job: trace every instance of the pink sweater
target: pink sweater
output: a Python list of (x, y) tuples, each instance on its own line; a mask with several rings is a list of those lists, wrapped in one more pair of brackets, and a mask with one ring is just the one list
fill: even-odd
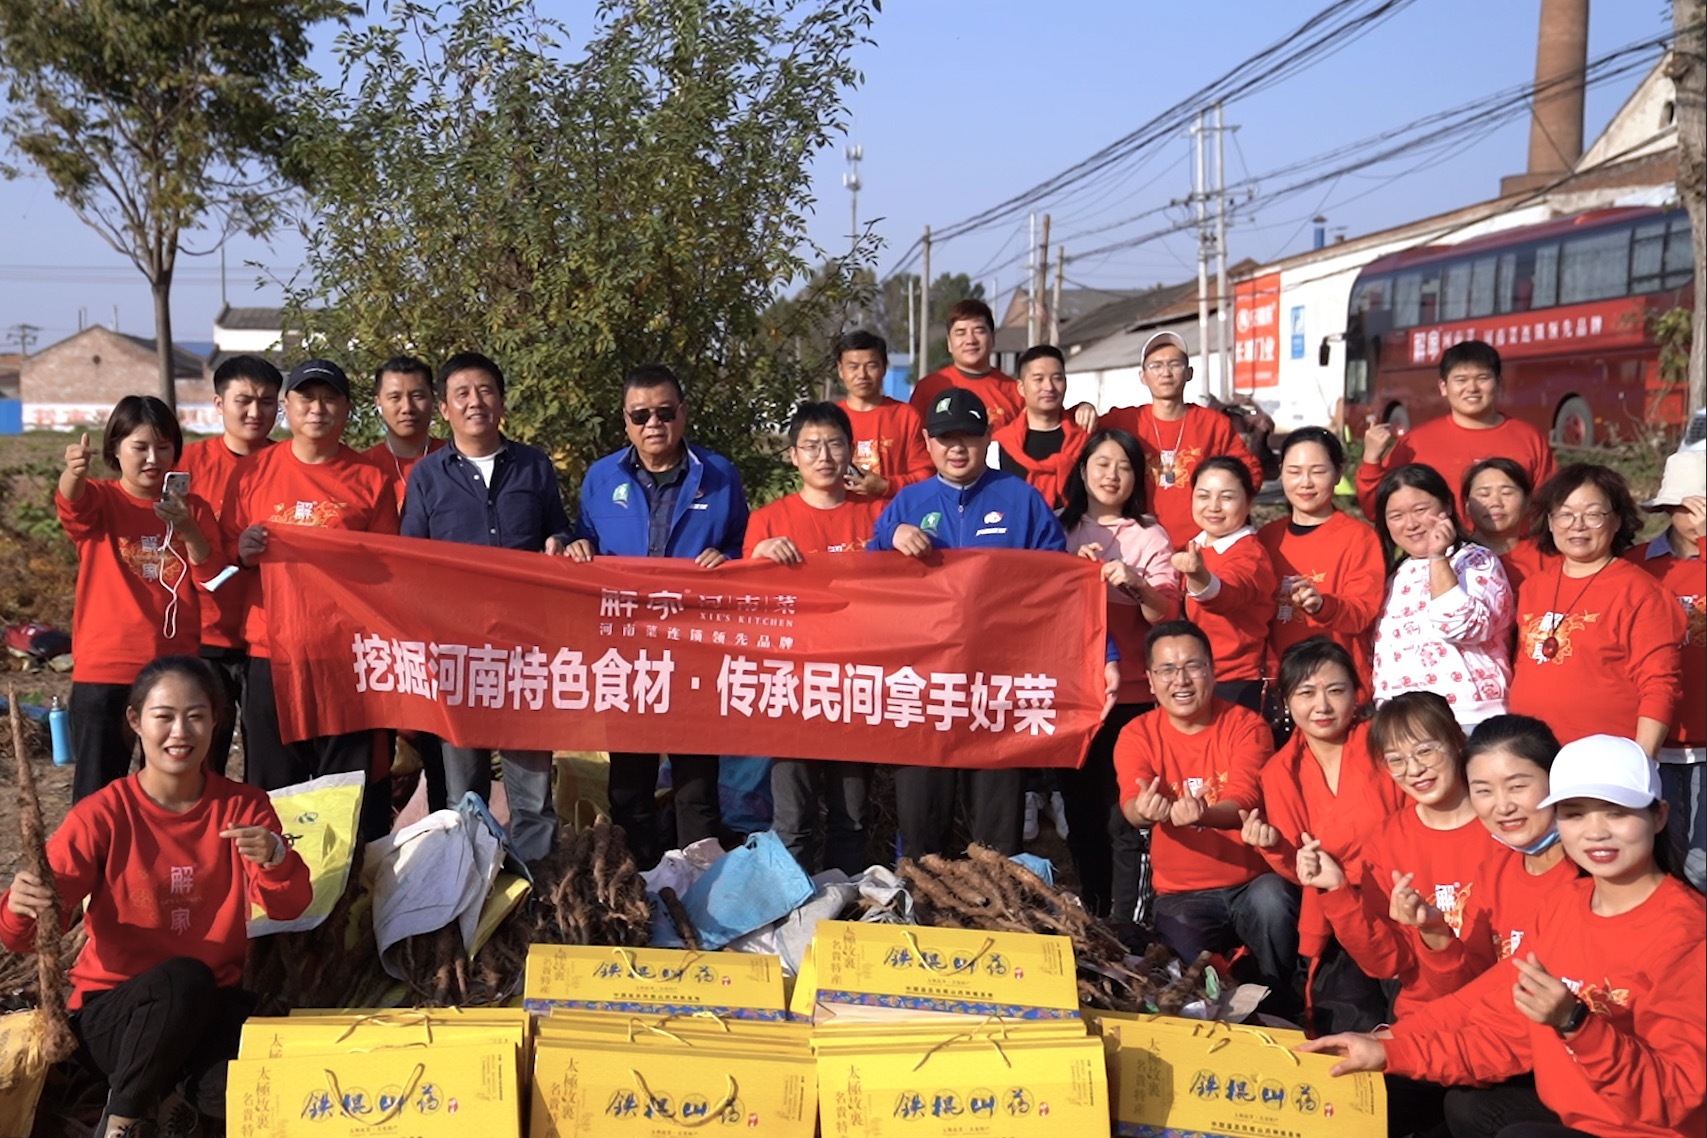
[[(1081, 547), (1092, 543), (1102, 546), (1101, 561), (1121, 560), (1166, 599), (1172, 616), (1179, 616), (1180, 580), (1171, 563), (1173, 548), (1165, 529), (1152, 518), (1145, 518), (1146, 524), (1130, 519), (1121, 519), (1109, 527), (1088, 517), (1082, 518), (1067, 535), (1067, 550), (1075, 555)], [(1108, 626), (1120, 653), (1121, 684), (1117, 698), (1120, 703), (1146, 703), (1152, 700), (1145, 663), (1144, 640), (1151, 626), (1144, 619), (1136, 598), (1122, 589), (1108, 587)]]

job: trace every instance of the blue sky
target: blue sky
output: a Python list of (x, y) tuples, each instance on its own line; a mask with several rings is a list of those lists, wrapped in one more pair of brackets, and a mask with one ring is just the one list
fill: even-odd
[[(940, 228), (995, 204), (1100, 149), (1296, 25), (1326, 0), (1232, 0), (1195, 4), (1131, 0), (1058, 0), (1053, 6), (1007, 0), (888, 0), (858, 61), (866, 82), (852, 97), (850, 140), (864, 146), (859, 212), (888, 242), (879, 266), (887, 270), (927, 224)], [(1225, 121), (1240, 126), (1228, 145), (1228, 177), (1253, 176), (1532, 79), (1539, 0), (1423, 0), (1285, 83), (1228, 105)], [(0, 183), (0, 340), (20, 321), (42, 326), (38, 347), (75, 332), (81, 307), (91, 322), (110, 323), (116, 305), (121, 331), (152, 335), (152, 308), (142, 277), (79, 222), (39, 178)], [(1229, 257), (1267, 259), (1308, 246), (1313, 213), (1355, 234), (1491, 197), (1501, 175), (1522, 170), (1528, 120), (1519, 118), (1440, 161), (1388, 164), (1240, 218), (1229, 233)], [(1182, 235), (1090, 259), (1074, 260), (1075, 235), (1182, 197), (1190, 191), (1190, 141), (1182, 136), (1157, 147), (1149, 159), (1088, 191), (1051, 204), (1057, 239), (1065, 234), (1070, 283), (1136, 288), (1194, 273), (1192, 238)], [(1021, 280), (1027, 221), (1023, 217), (936, 247), (932, 270), (976, 273), (1003, 302)], [(183, 259), (172, 306), (177, 339), (207, 341), (221, 300), (218, 257)], [(1661, 0), (1596, 0), (1591, 16), (1590, 57), (1665, 31), (1670, 7)], [(239, 238), (227, 248), (228, 290), (232, 304), (277, 303), (277, 291), (254, 291), (253, 260), (287, 276), (302, 257), (299, 240), (285, 237), (268, 246)], [(840, 248), (850, 223), (840, 147), (815, 165), (818, 204), (812, 234), (826, 248)], [(1586, 129), (1591, 140), (1635, 85), (1635, 74), (1590, 91)], [(585, 0), (541, 0), (541, 6), (583, 35), (593, 6)], [(1178, 215), (1166, 212), (1127, 229), (1076, 238), (1079, 249), (1159, 227)]]

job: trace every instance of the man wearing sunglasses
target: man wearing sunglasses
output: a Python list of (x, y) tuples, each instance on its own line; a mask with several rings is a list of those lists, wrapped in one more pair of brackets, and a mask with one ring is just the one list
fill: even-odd
[[(686, 442), (688, 410), (681, 382), (666, 366), (649, 363), (626, 375), (621, 398), (629, 447), (598, 460), (589, 469), (581, 487), (576, 538), (566, 551), (573, 560), (585, 562), (597, 555), (686, 558), (706, 570), (740, 556), (749, 512), (739, 475), (729, 459)], [(610, 759), (609, 792), (612, 820), (624, 827), (639, 867), (649, 870), (662, 856), (655, 804), (658, 755), (613, 752)], [(720, 834), (717, 755), (671, 754), (677, 847)]]

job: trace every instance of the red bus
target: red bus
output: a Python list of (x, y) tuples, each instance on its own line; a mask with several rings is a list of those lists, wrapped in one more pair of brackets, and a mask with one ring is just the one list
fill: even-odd
[(1353, 286), (1345, 334), (1347, 422), (1357, 424), (1372, 412), (1401, 429), (1448, 412), (1439, 391), (1437, 366), (1442, 352), (1455, 343), (1476, 338), (1491, 343), (1503, 356), (1501, 410), (1547, 431), (1558, 445), (1585, 446), (1635, 438), (1653, 425), (1681, 426), (1687, 403), (1683, 384), (1667, 386), (1660, 374), (1652, 319), (1691, 300), (1692, 250), (1688, 218), (1682, 209), (1613, 208), (1505, 231), (1450, 246), (1423, 246), (1382, 257), (1364, 268)]

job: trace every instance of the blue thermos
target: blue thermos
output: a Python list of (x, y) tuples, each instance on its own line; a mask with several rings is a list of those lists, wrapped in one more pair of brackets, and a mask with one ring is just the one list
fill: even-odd
[(69, 734), (68, 714), (60, 696), (53, 696), (47, 716), (51, 740), (52, 760), (55, 766), (63, 766), (72, 765), (73, 759)]

